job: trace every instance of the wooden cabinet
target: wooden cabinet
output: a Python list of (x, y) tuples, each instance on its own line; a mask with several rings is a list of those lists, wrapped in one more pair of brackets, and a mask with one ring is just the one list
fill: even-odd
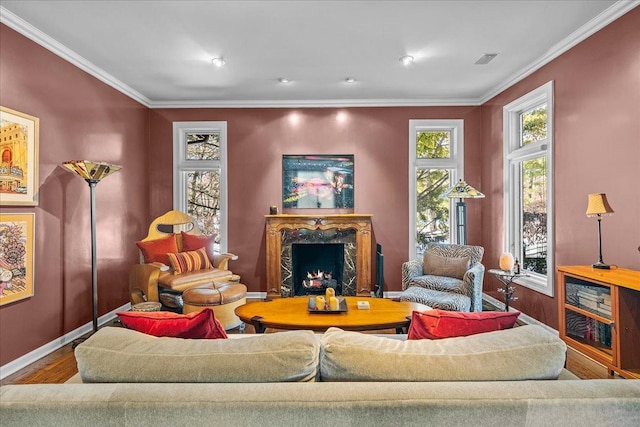
[(559, 330), (560, 336), (569, 346), (603, 364), (611, 371), (615, 371), (625, 378), (640, 378), (640, 272), (621, 268), (606, 270), (595, 269), (590, 266), (560, 266), (558, 272)]

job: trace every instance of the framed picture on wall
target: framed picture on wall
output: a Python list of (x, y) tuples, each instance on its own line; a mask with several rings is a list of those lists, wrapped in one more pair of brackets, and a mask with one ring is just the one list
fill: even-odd
[(283, 155), (283, 208), (330, 209), (354, 209), (354, 155)]
[(34, 296), (34, 213), (26, 213), (24, 214), (0, 214), (0, 306)]
[(38, 202), (38, 169), (39, 119), (35, 117), (4, 107), (0, 107), (0, 205), (11, 206), (36, 206)]

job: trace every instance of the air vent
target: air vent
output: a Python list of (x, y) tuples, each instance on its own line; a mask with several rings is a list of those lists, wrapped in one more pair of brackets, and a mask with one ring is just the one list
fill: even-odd
[(487, 53), (485, 54), (474, 63), (478, 65), (483, 65), (487, 64), (495, 58), (498, 54), (496, 53)]

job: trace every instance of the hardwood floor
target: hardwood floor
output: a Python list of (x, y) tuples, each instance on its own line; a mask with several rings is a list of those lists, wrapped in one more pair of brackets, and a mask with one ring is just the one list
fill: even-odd
[[(0, 381), (0, 386), (12, 384), (57, 383), (63, 383), (78, 372), (76, 362), (71, 344), (67, 345), (25, 368), (9, 376)], [(609, 376), (608, 371), (604, 366), (581, 354), (572, 349), (568, 349), (566, 366), (568, 370), (583, 379), (598, 379), (615, 378), (622, 379), (619, 375)], [(256, 333), (251, 325), (246, 325), (245, 333)], [(240, 333), (237, 329), (228, 331), (229, 334)]]

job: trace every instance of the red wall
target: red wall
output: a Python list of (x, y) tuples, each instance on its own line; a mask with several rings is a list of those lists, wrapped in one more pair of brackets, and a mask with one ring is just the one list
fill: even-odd
[[(128, 302), (128, 270), (138, 257), (134, 242), (145, 236), (150, 220), (172, 208), (172, 121), (219, 120), (228, 121), (229, 167), (229, 249), (241, 257), (231, 265), (242, 276), (250, 291), (265, 291), (264, 217), (270, 205), (281, 205), (281, 156), (285, 153), (354, 153), (356, 161), (356, 212), (373, 214), (374, 241), (384, 245), (386, 289), (400, 290), (400, 264), (408, 258), (408, 119), (461, 118), (465, 120), (465, 174), (467, 181), (486, 194), (487, 198), (468, 202), (469, 242), (486, 247), (484, 263), (488, 268), (497, 265), (502, 248), (502, 106), (550, 80), (555, 80), (555, 239), (557, 264), (589, 264), (597, 260), (597, 228), (595, 220), (584, 215), (588, 192), (606, 192), (616, 214), (603, 220), (604, 261), (640, 271), (640, 192), (637, 188), (640, 174), (640, 9), (636, 9), (480, 107), (261, 109), (171, 109), (149, 110), (0, 23), (0, 104), (40, 118), (39, 207), (2, 207), (2, 213), (36, 212), (35, 297), (0, 307), (0, 366), (53, 341), (91, 320), (90, 271), (89, 191), (85, 183), (59, 166), (65, 160), (84, 158), (109, 161), (124, 167), (97, 186), (99, 311), (101, 315)], [(556, 300), (519, 287), (514, 307), (557, 328)], [(485, 277), (485, 291), (500, 298), (494, 278)]]
[[(385, 255), (385, 290), (400, 291), (401, 264), (408, 259), (409, 239), (408, 184), (409, 180), (408, 127), (410, 119), (463, 118), (465, 122), (465, 178), (483, 192), (480, 176), (481, 107), (426, 107), (404, 108), (390, 107), (383, 108), (249, 109), (160, 109), (151, 111), (150, 127), (153, 150), (149, 153), (152, 165), (151, 210), (155, 217), (172, 208), (172, 121), (227, 121), (228, 139), (229, 235), (228, 250), (238, 255), (240, 259), (231, 263), (231, 269), (238, 274), (251, 292), (266, 291), (265, 270), (264, 216), (272, 204), (282, 209), (282, 154), (355, 154), (355, 213), (373, 214), (374, 242), (382, 244)], [(469, 243), (480, 244), (480, 216), (483, 200), (469, 202)]]
[[(483, 136), (482, 180), (486, 196), (482, 220), (482, 241), (485, 248), (485, 265), (496, 266), (503, 247), (503, 220), (502, 107), (550, 80), (554, 80), (554, 127), (555, 245), (556, 265), (592, 264), (598, 260), (598, 243), (597, 220), (585, 216), (588, 193), (605, 193), (616, 214), (604, 218), (602, 224), (604, 261), (621, 267), (640, 270), (640, 133), (640, 8), (636, 8), (520, 82), (484, 104), (482, 108)], [(557, 300), (517, 286), (518, 300), (511, 305), (557, 329)], [(488, 275), (485, 279), (485, 292), (496, 296), (498, 282)]]
[(0, 101), (3, 106), (38, 117), (40, 121), (39, 146), (39, 207), (2, 207), (2, 213), (35, 213), (35, 293), (33, 297), (0, 307), (0, 366), (5, 364), (91, 321), (91, 268), (89, 190), (87, 183), (60, 166), (63, 161), (74, 159), (102, 160), (122, 165), (123, 169), (96, 186), (99, 299), (99, 314), (104, 314), (128, 302), (128, 271), (137, 254), (132, 242), (146, 231), (149, 206), (146, 152), (148, 140), (148, 109), (5, 26), (0, 24)]

